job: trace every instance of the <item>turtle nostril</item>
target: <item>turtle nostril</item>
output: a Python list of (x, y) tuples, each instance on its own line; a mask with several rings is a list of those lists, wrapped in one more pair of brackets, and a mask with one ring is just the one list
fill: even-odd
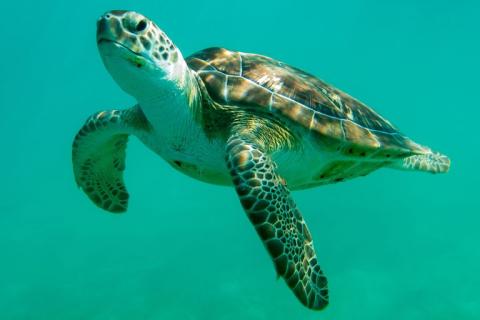
[(146, 21), (145, 20), (141, 20), (137, 25), (135, 29), (138, 32), (140, 32), (146, 29), (147, 25)]

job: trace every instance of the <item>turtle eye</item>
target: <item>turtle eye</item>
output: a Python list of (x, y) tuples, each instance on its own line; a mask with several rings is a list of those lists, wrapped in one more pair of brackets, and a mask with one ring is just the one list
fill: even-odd
[(145, 20), (141, 20), (136, 26), (135, 30), (138, 32), (140, 32), (146, 29), (147, 25), (146, 21)]

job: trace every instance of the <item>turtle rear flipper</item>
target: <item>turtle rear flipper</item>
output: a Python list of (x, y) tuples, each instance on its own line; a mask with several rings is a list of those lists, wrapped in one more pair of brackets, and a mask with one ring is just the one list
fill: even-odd
[(72, 157), (74, 173), (77, 184), (99, 208), (112, 212), (119, 213), (127, 210), (129, 195), (123, 182), (123, 173), (125, 166), (125, 156), (126, 146), (129, 134), (138, 134), (142, 129), (146, 128), (148, 123), (139, 107), (126, 110), (112, 110), (99, 112), (89, 117), (75, 137), (72, 148)]
[(391, 168), (403, 170), (414, 170), (427, 172), (434, 173), (444, 173), (448, 172), (450, 165), (450, 159), (446, 156), (439, 153), (434, 153), (433, 152), (429, 153), (409, 156), (399, 160), (396, 162), (390, 165)]

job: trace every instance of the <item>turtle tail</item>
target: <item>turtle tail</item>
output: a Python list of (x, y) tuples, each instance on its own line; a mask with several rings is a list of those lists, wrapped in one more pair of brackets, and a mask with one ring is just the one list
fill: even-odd
[(428, 172), (433, 173), (445, 173), (449, 171), (450, 165), (450, 159), (446, 156), (442, 154), (433, 152), (422, 154), (409, 156), (398, 160), (397, 162), (391, 164), (390, 167), (397, 169), (404, 170), (411, 170)]

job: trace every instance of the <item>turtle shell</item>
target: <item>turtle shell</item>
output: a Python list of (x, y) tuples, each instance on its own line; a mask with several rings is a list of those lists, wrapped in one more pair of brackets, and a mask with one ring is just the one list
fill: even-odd
[(220, 104), (242, 106), (256, 109), (285, 117), (325, 137), (329, 137), (346, 145), (348, 150), (352, 153), (351, 145), (366, 149), (384, 149), (393, 154), (405, 156), (412, 153), (424, 153), (425, 149), (400, 133), (392, 124), (370, 108), (361, 102), (310, 74), (281, 62), (265, 56), (232, 51), (222, 48), (208, 48), (192, 55), (186, 59), (188, 66), (198, 74), (203, 81), (208, 92), (212, 99)]

